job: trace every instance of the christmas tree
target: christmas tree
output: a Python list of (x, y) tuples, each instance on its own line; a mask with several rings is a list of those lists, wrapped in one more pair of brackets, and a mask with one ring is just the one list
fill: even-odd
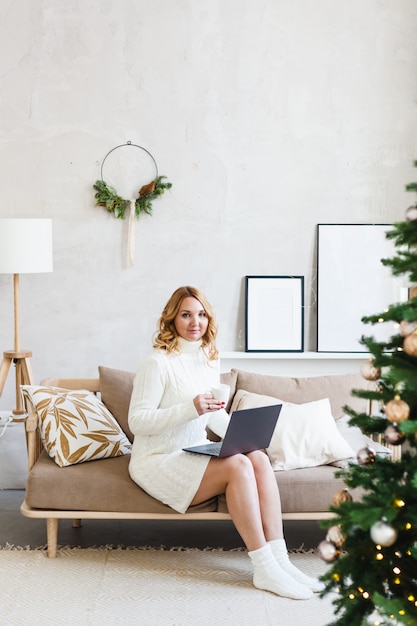
[[(335, 619), (330, 626), (354, 626), (392, 624), (417, 625), (417, 338), (417, 204), (407, 209), (404, 221), (393, 224), (386, 233), (386, 237), (394, 242), (396, 254), (393, 258), (380, 260), (382, 264), (389, 267), (393, 276), (403, 275), (408, 285), (408, 301), (391, 305), (388, 310), (362, 318), (363, 323), (372, 324), (395, 322), (395, 334), (386, 341), (377, 341), (371, 336), (362, 336), (361, 342), (369, 352), (370, 358), (361, 371), (364, 379), (374, 382), (369, 389), (355, 389), (351, 395), (368, 399), (369, 413), (357, 413), (347, 406), (345, 410), (350, 417), (350, 424), (359, 427), (367, 436), (378, 437), (394, 451), (392, 459), (377, 455), (370, 446), (357, 451), (357, 463), (350, 463), (347, 469), (337, 472), (344, 480), (346, 489), (335, 494), (331, 510), (335, 515), (335, 519), (322, 523), (327, 529), (326, 539), (319, 544), (319, 552), (322, 558), (331, 565), (322, 579), (327, 585), (321, 596), (336, 592), (333, 602), (335, 609)], [(349, 489), (362, 488), (361, 498), (353, 500)], [(412, 183), (405, 188), (417, 192), (417, 183)]]

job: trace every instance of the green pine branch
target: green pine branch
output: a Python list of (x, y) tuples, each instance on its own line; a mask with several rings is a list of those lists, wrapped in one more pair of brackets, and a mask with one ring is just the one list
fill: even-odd
[[(95, 192), (96, 206), (103, 206), (108, 212), (113, 213), (116, 218), (125, 219), (127, 211), (130, 205), (130, 201), (121, 197), (114, 188), (102, 180), (97, 180), (93, 186)], [(166, 190), (172, 188), (172, 183), (163, 181), (167, 176), (160, 176), (155, 180), (155, 185), (153, 190), (138, 197), (135, 201), (135, 217), (138, 221), (142, 213), (152, 215), (152, 205), (153, 201), (163, 194)]]
[(383, 594), (375, 593), (372, 598), (375, 605), (380, 611), (384, 615), (388, 618), (392, 619), (393, 618), (397, 620), (399, 624), (403, 624), (405, 626), (417, 626), (417, 619), (412, 615), (407, 615), (408, 607), (407, 600), (398, 598), (394, 599), (387, 599)]
[(135, 203), (135, 211), (136, 219), (139, 219), (141, 213), (145, 213), (152, 216), (152, 202), (164, 193), (164, 191), (172, 187), (172, 183), (168, 182), (162, 182), (167, 176), (159, 176), (156, 180), (155, 186), (154, 190), (138, 198)]

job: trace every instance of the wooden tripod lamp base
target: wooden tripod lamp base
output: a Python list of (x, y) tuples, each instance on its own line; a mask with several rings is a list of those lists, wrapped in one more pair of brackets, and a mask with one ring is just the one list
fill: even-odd
[(33, 377), (29, 358), (32, 356), (32, 352), (28, 351), (5, 351), (3, 354), (3, 359), (0, 368), (0, 395), (2, 394), (11, 365), (14, 364), (16, 369), (16, 384), (16, 407), (13, 411), (14, 416), (23, 415), (26, 413), (22, 405), (22, 401), (20, 385), (33, 384)]
[(16, 407), (13, 411), (13, 415), (25, 415), (23, 405), (20, 386), (26, 384), (33, 384), (30, 360), (32, 352), (20, 349), (20, 310), (19, 287), (19, 274), (26, 274), (52, 272), (53, 268), (52, 231), (52, 220), (43, 218), (0, 218), (0, 274), (13, 274), (14, 296), (14, 349), (3, 352), (3, 359), (0, 366), (0, 394), (1, 396), (12, 362), (16, 367)]

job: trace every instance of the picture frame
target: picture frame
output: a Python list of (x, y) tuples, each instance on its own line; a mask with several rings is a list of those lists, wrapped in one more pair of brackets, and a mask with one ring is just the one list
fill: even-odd
[(393, 241), (386, 238), (386, 232), (393, 226), (390, 224), (317, 224), (317, 352), (339, 352), (366, 353), (368, 348), (360, 343), (361, 336), (373, 336), (378, 341), (385, 341), (396, 332), (392, 321), (374, 325), (361, 322), (363, 317), (383, 312), (393, 303), (407, 299), (401, 279), (392, 276), (391, 270), (381, 263), (381, 259), (395, 257), (395, 247)]
[(245, 352), (304, 352), (304, 276), (245, 276)]

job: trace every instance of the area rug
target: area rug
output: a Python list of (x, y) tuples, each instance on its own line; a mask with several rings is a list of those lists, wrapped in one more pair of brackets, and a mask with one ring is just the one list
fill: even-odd
[[(306, 601), (297, 601), (284, 598), (254, 588), (251, 582), (251, 564), (246, 552), (242, 550), (154, 549), (127, 548), (59, 548), (56, 559), (48, 559), (44, 551), (8, 546), (0, 551), (1, 599), (0, 622), (1, 626), (45, 626), (50, 624), (87, 626), (148, 625), (159, 626), (250, 625), (261, 624), (265, 626), (324, 626), (332, 621), (331, 595), (321, 600), (317, 595)], [(291, 553), (291, 560), (307, 574), (319, 576), (328, 567), (315, 553)]]

